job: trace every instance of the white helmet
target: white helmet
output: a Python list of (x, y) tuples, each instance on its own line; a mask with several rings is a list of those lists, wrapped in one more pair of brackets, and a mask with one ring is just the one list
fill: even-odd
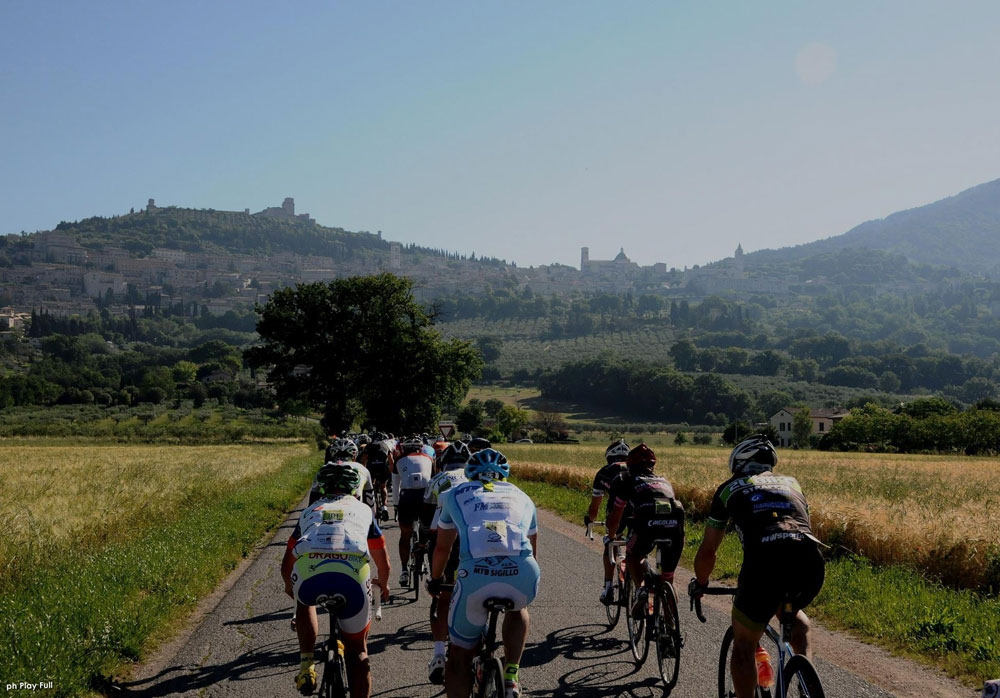
[(623, 439), (619, 439), (618, 441), (612, 444), (607, 448), (605, 453), (606, 459), (609, 463), (623, 461), (631, 449)]
[(729, 458), (729, 469), (733, 475), (742, 474), (751, 474), (771, 470), (777, 465), (777, 454), (772, 444), (766, 437), (759, 435), (740, 442), (732, 451)]

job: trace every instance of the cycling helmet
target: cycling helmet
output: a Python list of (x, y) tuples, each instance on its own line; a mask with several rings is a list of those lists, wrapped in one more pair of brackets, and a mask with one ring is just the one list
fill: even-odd
[(317, 476), (317, 488), (321, 495), (325, 497), (340, 493), (349, 494), (358, 488), (361, 482), (360, 473), (352, 467), (343, 463), (328, 463), (321, 468)]
[(359, 437), (357, 442), (359, 446), (366, 445), (372, 442), (372, 438), (366, 434), (361, 434)]
[(626, 463), (630, 471), (639, 470), (653, 470), (655, 466), (656, 460), (655, 453), (647, 446), (643, 442), (629, 451), (626, 459)]
[(774, 469), (777, 463), (777, 454), (771, 442), (764, 435), (757, 435), (740, 442), (732, 451), (729, 458), (729, 469), (733, 475), (753, 474)]
[(606, 450), (605, 454), (607, 462), (610, 463), (621, 462), (629, 454), (630, 448), (624, 439), (620, 439), (616, 442), (611, 444)]
[(438, 456), (438, 464), (448, 470), (456, 469), (459, 466), (463, 466), (469, 461), (471, 454), (468, 448), (464, 443), (458, 441), (450, 445)]
[(358, 447), (352, 440), (344, 438), (337, 438), (328, 447), (326, 453), (326, 458), (327, 462), (347, 459), (353, 461), (357, 456), (359, 451)]
[(472, 439), (468, 444), (468, 448), (470, 453), (474, 454), (479, 451), (492, 448), (491, 442), (483, 437), (478, 437)]
[(465, 473), (468, 480), (485, 479), (506, 479), (510, 471), (509, 463), (503, 454), (491, 448), (487, 448), (473, 454), (465, 467)]
[(419, 437), (413, 437), (405, 440), (401, 443), (401, 452), (406, 453), (418, 452), (422, 451), (424, 445), (423, 440)]

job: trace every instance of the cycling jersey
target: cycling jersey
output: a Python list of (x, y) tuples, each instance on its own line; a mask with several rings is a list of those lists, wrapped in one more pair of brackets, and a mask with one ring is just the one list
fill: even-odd
[(391, 470), (393, 461), (392, 454), (392, 449), (386, 441), (381, 442), (374, 442), (366, 447), (362, 460), (373, 478), (380, 482), (388, 480)]
[(441, 498), (441, 512), (438, 518), (438, 529), (459, 529), (460, 557), (462, 561), (495, 556), (532, 556), (532, 548), (528, 536), (537, 534), (537, 518), (535, 506), (529, 497), (514, 485), (503, 481), (488, 481), (482, 482), (477, 480), (461, 484), (448, 490)]
[(323, 499), (303, 512), (288, 542), (293, 555), (292, 569), (290, 575), (296, 600), (305, 605), (315, 605), (335, 594), (342, 594), (348, 603), (338, 612), (338, 621), (345, 635), (357, 635), (363, 633), (370, 623), (370, 600), (371, 590), (369, 549), (382, 549), (385, 544), (383, 535), (369, 508), (350, 495), (340, 495), (329, 499)]
[[(613, 499), (611, 496), (611, 487), (613, 482), (617, 476), (623, 473), (627, 473), (627, 467), (624, 462), (618, 462), (605, 465), (597, 471), (593, 482), (592, 493), (593, 497), (602, 497), (607, 496), (606, 512), (613, 508)], [(627, 504), (626, 509), (622, 516), (625, 521), (632, 515)]]
[(437, 524), (441, 509), (441, 495), (453, 487), (468, 482), (463, 468), (443, 471), (433, 477), (425, 490), (423, 503), (435, 506), (434, 516), (430, 526), (432, 530), (437, 528)]
[(811, 529), (807, 502), (795, 477), (775, 474), (770, 471), (749, 476), (734, 476), (718, 487), (712, 501), (707, 525), (723, 530), (728, 520), (733, 519), (735, 528), (743, 545), (745, 557), (753, 557), (763, 546), (780, 541), (795, 541), (813, 538)]
[(669, 574), (674, 571), (682, 553), (684, 540), (684, 511), (681, 502), (676, 499), (672, 486), (668, 480), (651, 472), (632, 473), (627, 470), (616, 476), (610, 488), (616, 506), (626, 506), (632, 512), (631, 531), (626, 550), (637, 557), (645, 558), (659, 542), (663, 553), (662, 572)]
[(504, 481), (476, 481), (456, 484), (440, 495), (441, 512), (438, 521), (438, 529), (458, 529), (460, 560), (449, 613), (449, 638), (454, 645), (473, 650), (478, 644), (488, 619), (488, 612), (483, 604), (489, 598), (501, 598), (511, 600), (514, 611), (525, 608), (537, 595), (540, 571), (533, 554), (529, 536), (537, 534), (537, 517), (535, 507), (530, 498), (515, 486)]
[(433, 473), (433, 458), (423, 453), (416, 453), (403, 456), (396, 460), (393, 471), (400, 476), (400, 485), (401, 490), (418, 489), (422, 492), (430, 481)]

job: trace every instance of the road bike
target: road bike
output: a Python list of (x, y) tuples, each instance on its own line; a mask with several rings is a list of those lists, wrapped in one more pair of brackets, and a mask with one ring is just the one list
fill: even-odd
[(337, 613), (347, 602), (345, 597), (339, 593), (322, 601), (323, 606), (327, 609), (330, 620), (330, 635), (323, 647), (324, 665), (322, 678), (318, 694), (322, 698), (347, 698), (349, 691), (343, 647), (340, 637), (340, 632), (337, 621)]
[(499, 614), (513, 609), (514, 603), (507, 599), (499, 598), (489, 598), (483, 603), (489, 614), (487, 627), (483, 634), (479, 649), (473, 660), (473, 686), (472, 697), (477, 698), (504, 698), (505, 694), (504, 679), (504, 667), (501, 658), (495, 656), (497, 646), (496, 633)]
[[(615, 628), (619, 620), (622, 610), (626, 605), (625, 583), (626, 575), (624, 560), (624, 548), (627, 542), (621, 539), (605, 542), (605, 551), (614, 570), (612, 580), (612, 597), (610, 603), (604, 604), (610, 630)], [(606, 526), (604, 521), (594, 521), (586, 526), (586, 535), (590, 540), (594, 540), (593, 526)]]
[(374, 491), (375, 513), (376, 519), (380, 522), (385, 522), (389, 519), (385, 497), (380, 487), (378, 485), (381, 483), (375, 483)]
[[(779, 618), (780, 630), (776, 631), (770, 624), (765, 627), (765, 636), (777, 647), (778, 667), (782, 670), (774, 672), (776, 681), (773, 695), (770, 687), (757, 685), (755, 694), (757, 698), (819, 698), (825, 698), (824, 691), (816, 670), (807, 657), (795, 654), (788, 640), (791, 636), (792, 626), (796, 611), (790, 599), (786, 597), (782, 602), (782, 611)], [(720, 650), (718, 669), (718, 698), (735, 698), (730, 672), (733, 630), (731, 625), (725, 633)], [(706, 595), (735, 595), (735, 587), (707, 587), (702, 592)], [(691, 607), (703, 624), (706, 620), (702, 612), (701, 598), (691, 597)]]
[(421, 526), (419, 522), (415, 522), (411, 536), (410, 557), (407, 567), (409, 571), (410, 586), (414, 590), (415, 600), (419, 600), (420, 588), (420, 578), (427, 574), (426, 560), (429, 552), (427, 543), (421, 540), (420, 530)]
[[(631, 650), (638, 667), (642, 666), (647, 658), (650, 644), (655, 646), (659, 673), (665, 687), (665, 695), (669, 695), (677, 683), (680, 663), (680, 654), (683, 643), (680, 628), (677, 596), (672, 583), (664, 577), (663, 562), (667, 547), (675, 543), (669, 539), (654, 539), (653, 543), (656, 556), (656, 571), (647, 571), (644, 588), (636, 588), (626, 568), (624, 586), (626, 622)], [(644, 611), (642, 618), (633, 618), (632, 609), (642, 600)]]

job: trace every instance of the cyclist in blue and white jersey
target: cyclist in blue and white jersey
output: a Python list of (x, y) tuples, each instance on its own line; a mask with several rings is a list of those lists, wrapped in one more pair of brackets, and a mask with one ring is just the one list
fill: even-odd
[[(431, 531), (428, 543), (431, 550), (435, 547), (442, 495), (452, 488), (468, 481), (464, 471), (471, 454), (468, 449), (462, 442), (458, 441), (444, 449), (438, 458), (438, 466), (441, 470), (432, 478), (425, 491), (421, 523)], [(438, 597), (437, 612), (430, 615), (430, 623), (434, 643), (433, 656), (428, 665), (429, 679), (431, 683), (440, 685), (444, 682), (445, 660), (445, 643), (448, 638), (448, 624), (445, 610), (449, 608), (451, 599), (451, 590), (442, 590)], [(445, 583), (454, 585), (458, 562), (458, 545), (453, 545), (452, 552), (445, 570)]]
[(425, 489), (433, 476), (434, 460), (423, 451), (424, 445), (421, 437), (414, 437), (403, 442), (400, 450), (401, 456), (394, 461), (392, 478), (393, 498), (400, 530), (400, 535), (398, 545), (402, 569), (399, 584), (404, 587), (409, 586), (409, 573), (407, 567), (411, 551), (411, 539), (414, 524), (418, 522), (422, 508)]
[(432, 579), (427, 588), (434, 595), (438, 594), (456, 536), (460, 545), (459, 567), (449, 615), (450, 648), (445, 681), (448, 698), (465, 698), (470, 694), (472, 660), (488, 620), (488, 612), (483, 603), (490, 598), (503, 598), (513, 602), (513, 608), (504, 614), (502, 635), (504, 642), (506, 698), (520, 698), (518, 670), (526, 639), (529, 621), (527, 608), (537, 594), (540, 575), (537, 560), (537, 519), (535, 505), (523, 491), (506, 481), (511, 469), (504, 455), (490, 448), (472, 455), (464, 471), (470, 482), (452, 487), (442, 495), (437, 538), (432, 561)]

